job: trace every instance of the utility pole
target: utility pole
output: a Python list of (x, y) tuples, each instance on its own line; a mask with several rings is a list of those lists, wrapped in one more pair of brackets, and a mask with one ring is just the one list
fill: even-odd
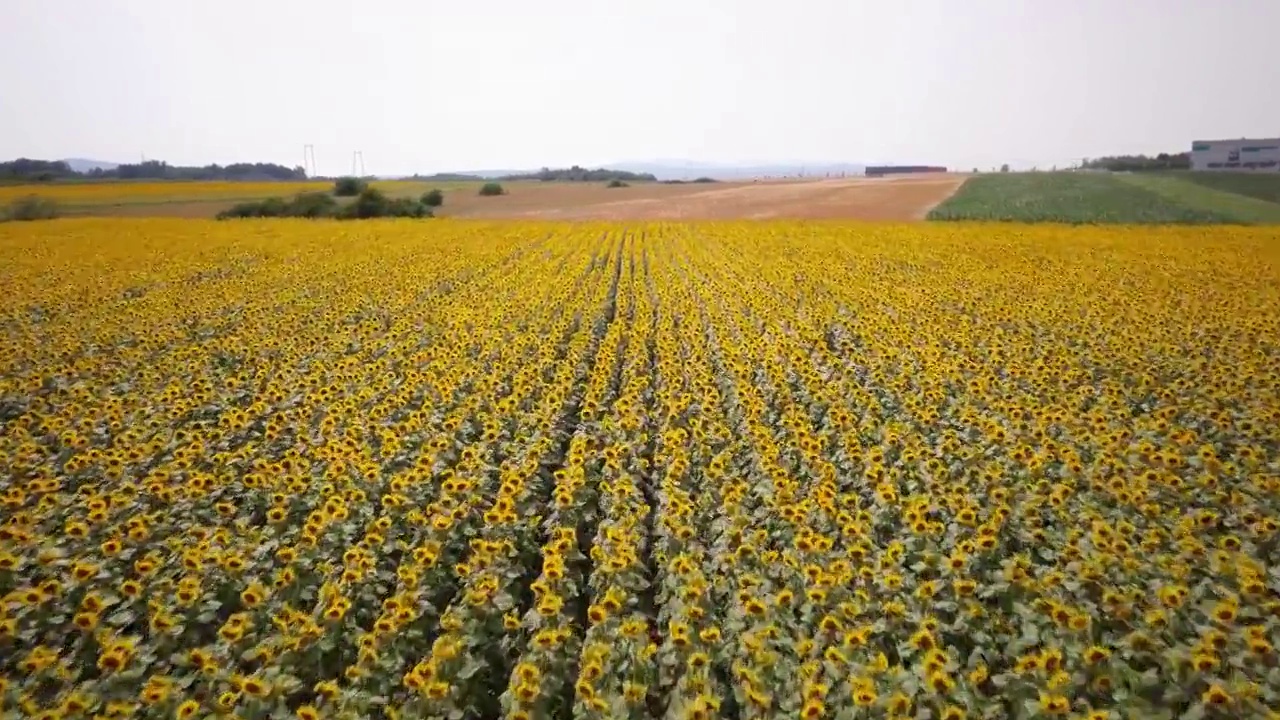
[(316, 164), (313, 144), (304, 144), (304, 165), (303, 163), (304, 173), (309, 177), (314, 177), (318, 176), (318, 170)]

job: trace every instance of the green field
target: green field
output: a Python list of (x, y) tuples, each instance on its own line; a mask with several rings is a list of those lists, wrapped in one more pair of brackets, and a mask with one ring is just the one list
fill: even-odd
[(1202, 186), (1274, 203), (1280, 204), (1280, 173), (1265, 174), (1222, 172), (1178, 173), (1177, 177)]
[[(1117, 176), (1117, 179), (1153, 193), (1170, 202), (1190, 209), (1226, 216), (1233, 222), (1243, 224), (1280, 224), (1280, 204), (1225, 189), (1219, 189), (1198, 180), (1199, 177), (1230, 178), (1231, 174), (1225, 173), (1139, 173)], [(1260, 180), (1270, 180), (1280, 187), (1280, 177), (1260, 176)]]
[(982, 174), (969, 179), (959, 191), (929, 214), (930, 220), (970, 220), (1079, 223), (1280, 224), (1280, 203), (1265, 198), (1280, 194), (1280, 177), (1229, 175), (1225, 173), (1162, 173), (1118, 174), (1072, 172)]

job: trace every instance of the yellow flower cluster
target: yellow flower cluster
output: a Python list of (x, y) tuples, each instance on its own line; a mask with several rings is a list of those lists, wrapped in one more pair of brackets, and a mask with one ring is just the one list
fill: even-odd
[(0, 656), (0, 717), (349, 718), (990, 718), (1267, 717), (1280, 698), (1280, 232), (1270, 229), (1108, 228), (998, 225), (888, 226), (812, 223), (637, 224), (244, 222), (71, 220), (0, 226)]

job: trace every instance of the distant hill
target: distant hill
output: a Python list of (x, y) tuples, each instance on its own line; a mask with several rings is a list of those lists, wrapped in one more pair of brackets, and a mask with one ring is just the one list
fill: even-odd
[[(632, 161), (603, 164), (602, 169), (654, 176), (657, 180), (692, 180), (702, 176), (721, 180), (739, 180), (769, 177), (819, 177), (863, 174), (866, 165), (858, 163), (768, 163), (733, 165), (680, 160), (656, 160), (652, 161)], [(518, 176), (535, 175), (543, 171), (535, 169), (491, 169), (487, 170), (467, 170), (440, 174), (445, 175), (464, 175), (490, 179)]]
[(88, 173), (94, 170), (110, 171), (118, 168), (120, 163), (109, 162), (79, 158), (69, 158), (62, 160), (70, 167), (72, 171), (79, 173)]
[(802, 162), (745, 164), (737, 165), (675, 160), (658, 160), (654, 161), (633, 161), (614, 163), (609, 167), (640, 173), (652, 174), (660, 180), (690, 180), (699, 177), (709, 177), (720, 180), (738, 180), (769, 177), (819, 177), (846, 175), (862, 175), (866, 166), (859, 163), (808, 163)]

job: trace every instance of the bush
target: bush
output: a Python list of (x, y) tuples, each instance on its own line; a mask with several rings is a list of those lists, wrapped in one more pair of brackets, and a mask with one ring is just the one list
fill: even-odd
[(629, 184), (619, 179), (613, 179), (606, 184), (606, 188), (624, 188), (629, 187)]
[(408, 217), (413, 218), (430, 217), (432, 214), (428, 206), (422, 202), (407, 198), (400, 198), (391, 201), (387, 204), (384, 217)]
[(368, 188), (368, 184), (362, 179), (355, 177), (342, 177), (335, 180), (334, 195), (340, 197), (349, 197), (358, 196)]
[(297, 194), (287, 207), (285, 215), (292, 217), (315, 218), (332, 217), (337, 209), (337, 203), (333, 196), (323, 192), (310, 192)]
[(281, 217), (287, 208), (286, 202), (282, 198), (275, 197), (262, 200), (239, 203), (217, 215), (217, 219)]
[(709, 177), (698, 177), (691, 182), (701, 184), (711, 183), (715, 183), (718, 181)]
[(6, 210), (0, 213), (0, 220), (25, 221), (46, 220), (58, 217), (60, 213), (60, 209), (57, 203), (51, 200), (34, 195), (30, 195), (13, 201)]
[(399, 217), (420, 218), (433, 216), (429, 208), (420, 202), (408, 198), (390, 199), (382, 192), (373, 188), (368, 188), (361, 193), (355, 202), (339, 211), (337, 215), (338, 219), (367, 219), (383, 217)]
[(216, 215), (217, 219), (289, 217), (316, 219), (320, 218), (351, 219), (364, 219), (382, 217), (403, 217), (416, 218), (433, 217), (430, 208), (421, 202), (406, 198), (390, 200), (379, 190), (366, 188), (353, 203), (342, 208), (329, 194), (321, 192), (301, 193), (288, 201), (275, 197), (253, 202), (240, 203)]
[(361, 192), (354, 203), (350, 206), (356, 218), (364, 219), (385, 216), (388, 210), (389, 200), (383, 192), (373, 188), (367, 188)]
[(442, 191), (438, 189), (433, 189), (425, 193), (421, 198), (421, 203), (426, 206), (431, 207), (438, 207), (443, 205), (444, 199)]
[(278, 197), (272, 197), (262, 200), (260, 206), (260, 217), (284, 217), (290, 205), (283, 199)]
[(479, 196), (498, 196), (506, 194), (506, 192), (502, 185), (496, 182), (486, 182), (479, 190)]
[(255, 201), (238, 203), (226, 210), (219, 212), (215, 217), (220, 220), (231, 219), (262, 217), (260, 210), (262, 203)]

